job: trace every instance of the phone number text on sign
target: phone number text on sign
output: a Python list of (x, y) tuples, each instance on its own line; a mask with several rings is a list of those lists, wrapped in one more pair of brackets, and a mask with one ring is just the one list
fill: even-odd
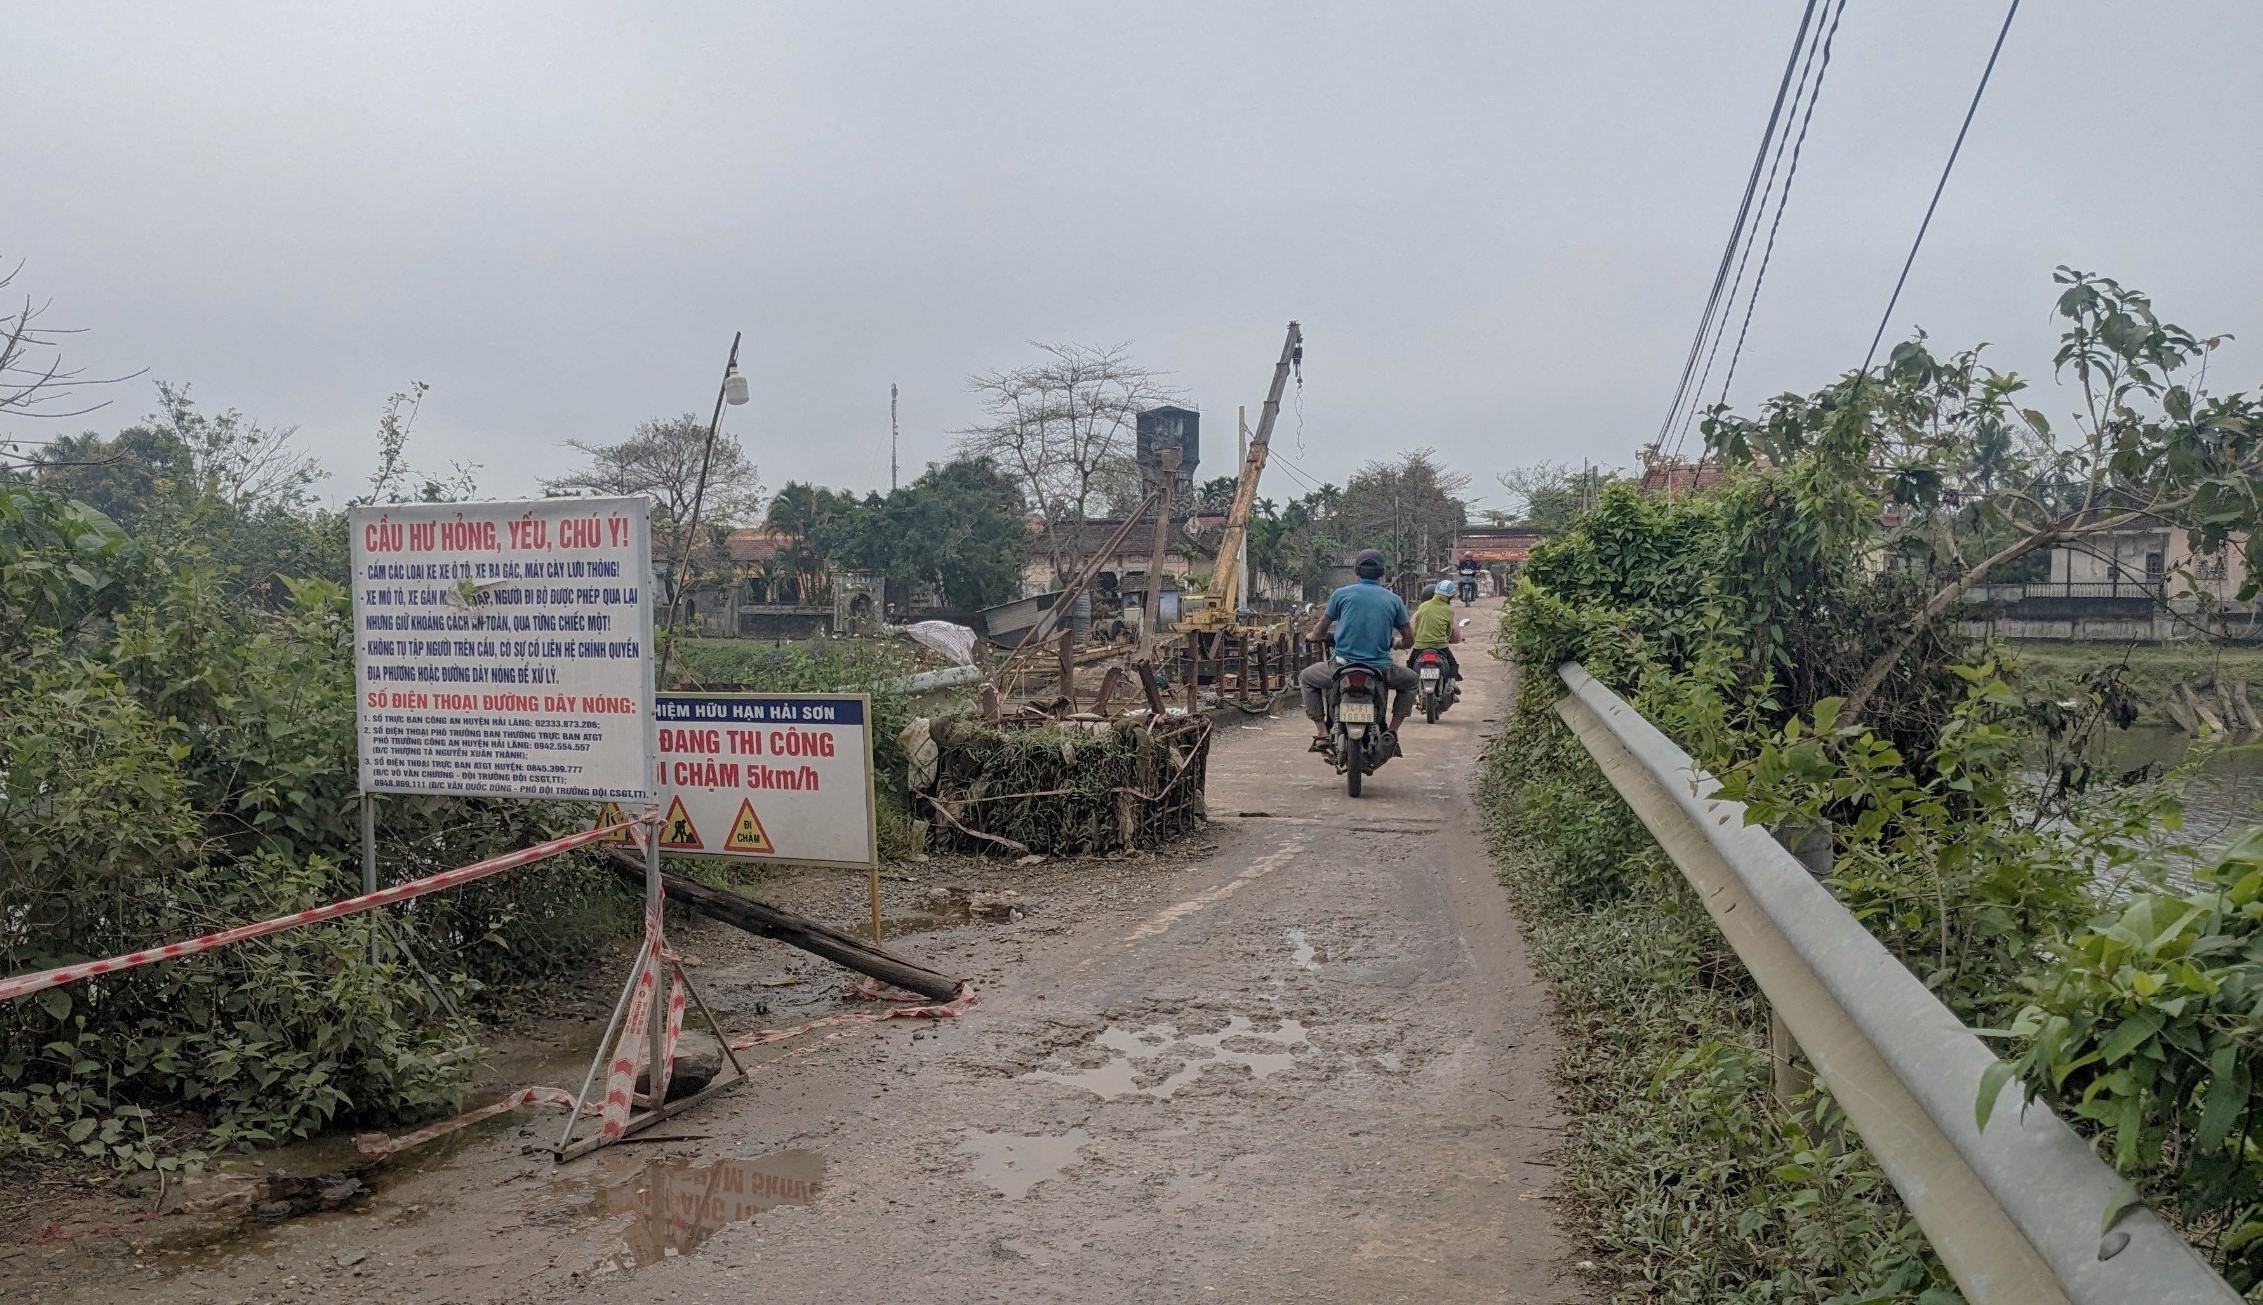
[(861, 695), (811, 695), (661, 694), (657, 699), (658, 749), (655, 777), (663, 810), (660, 847), (673, 854), (751, 857), (805, 863), (868, 867), (878, 862), (868, 699)]
[(450, 504), (398, 504), (356, 508), (349, 513), (362, 788), (371, 792), (512, 796), (642, 802), (648, 799), (652, 735), (650, 549), (645, 498), (610, 498)]

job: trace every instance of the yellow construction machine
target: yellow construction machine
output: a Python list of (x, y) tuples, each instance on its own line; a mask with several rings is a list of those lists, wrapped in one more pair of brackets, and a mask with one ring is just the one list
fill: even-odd
[(1299, 324), (1289, 322), (1285, 340), (1255, 431), (1244, 454), (1205, 604), (1182, 618), (1179, 628), (1209, 634), (1237, 628), (1236, 614), (1249, 583), (1244, 564), (1248, 529), (1258, 483), (1268, 458), (1269, 443), (1292, 369), (1301, 369), (1302, 339)]

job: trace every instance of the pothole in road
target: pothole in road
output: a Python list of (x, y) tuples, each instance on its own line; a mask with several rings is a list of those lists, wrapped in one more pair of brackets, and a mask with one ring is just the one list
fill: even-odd
[(676, 1159), (653, 1160), (636, 1177), (601, 1192), (598, 1204), (603, 1213), (632, 1215), (608, 1267), (619, 1269), (639, 1268), (695, 1250), (728, 1225), (747, 1221), (776, 1206), (807, 1204), (822, 1187), (826, 1161), (817, 1152), (789, 1149), (750, 1159), (722, 1159), (704, 1165)]
[(1079, 1160), (1078, 1153), (1092, 1140), (1082, 1129), (1076, 1129), (1057, 1137), (985, 1133), (969, 1130), (957, 1150), (974, 1158), (974, 1175), (1008, 1199), (1019, 1200), (1040, 1183), (1057, 1177), (1062, 1169)]
[(1104, 1054), (1103, 1062), (1066, 1071), (1037, 1069), (1020, 1077), (1083, 1087), (1106, 1101), (1130, 1094), (1168, 1100), (1214, 1065), (1246, 1067), (1251, 1081), (1260, 1081), (1295, 1064), (1297, 1047), (1310, 1046), (1307, 1029), (1296, 1019), (1282, 1019), (1277, 1030), (1260, 1030), (1247, 1018), (1234, 1014), (1224, 1028), (1211, 1033), (1181, 1034), (1174, 1025), (1158, 1024), (1136, 1030), (1115, 1024), (1095, 1036), (1087, 1046)]

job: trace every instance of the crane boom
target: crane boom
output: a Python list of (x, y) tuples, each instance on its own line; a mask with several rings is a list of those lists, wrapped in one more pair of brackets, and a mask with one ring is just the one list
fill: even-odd
[(1215, 590), (1218, 596), (1219, 619), (1231, 622), (1237, 610), (1246, 579), (1241, 572), (1240, 560), (1253, 507), (1257, 484), (1267, 461), (1269, 441), (1292, 367), (1301, 363), (1302, 339), (1298, 322), (1289, 322), (1285, 340), (1256, 429), (1245, 455), (1217, 557)]

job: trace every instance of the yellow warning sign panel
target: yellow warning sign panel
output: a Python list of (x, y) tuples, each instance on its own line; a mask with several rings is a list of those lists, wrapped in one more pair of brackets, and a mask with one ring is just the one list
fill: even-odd
[(730, 834), (724, 844), (724, 851), (760, 855), (774, 854), (776, 850), (749, 800), (743, 798)]
[(660, 846), (664, 849), (684, 851), (698, 851), (705, 848), (680, 795), (672, 801), (661, 826)]
[(623, 822), (627, 819), (618, 803), (606, 802), (601, 807), (598, 817), (592, 825), (593, 829), (611, 826), (622, 826), (613, 833), (596, 841), (602, 845), (633, 845), (634, 841), (630, 830)]

